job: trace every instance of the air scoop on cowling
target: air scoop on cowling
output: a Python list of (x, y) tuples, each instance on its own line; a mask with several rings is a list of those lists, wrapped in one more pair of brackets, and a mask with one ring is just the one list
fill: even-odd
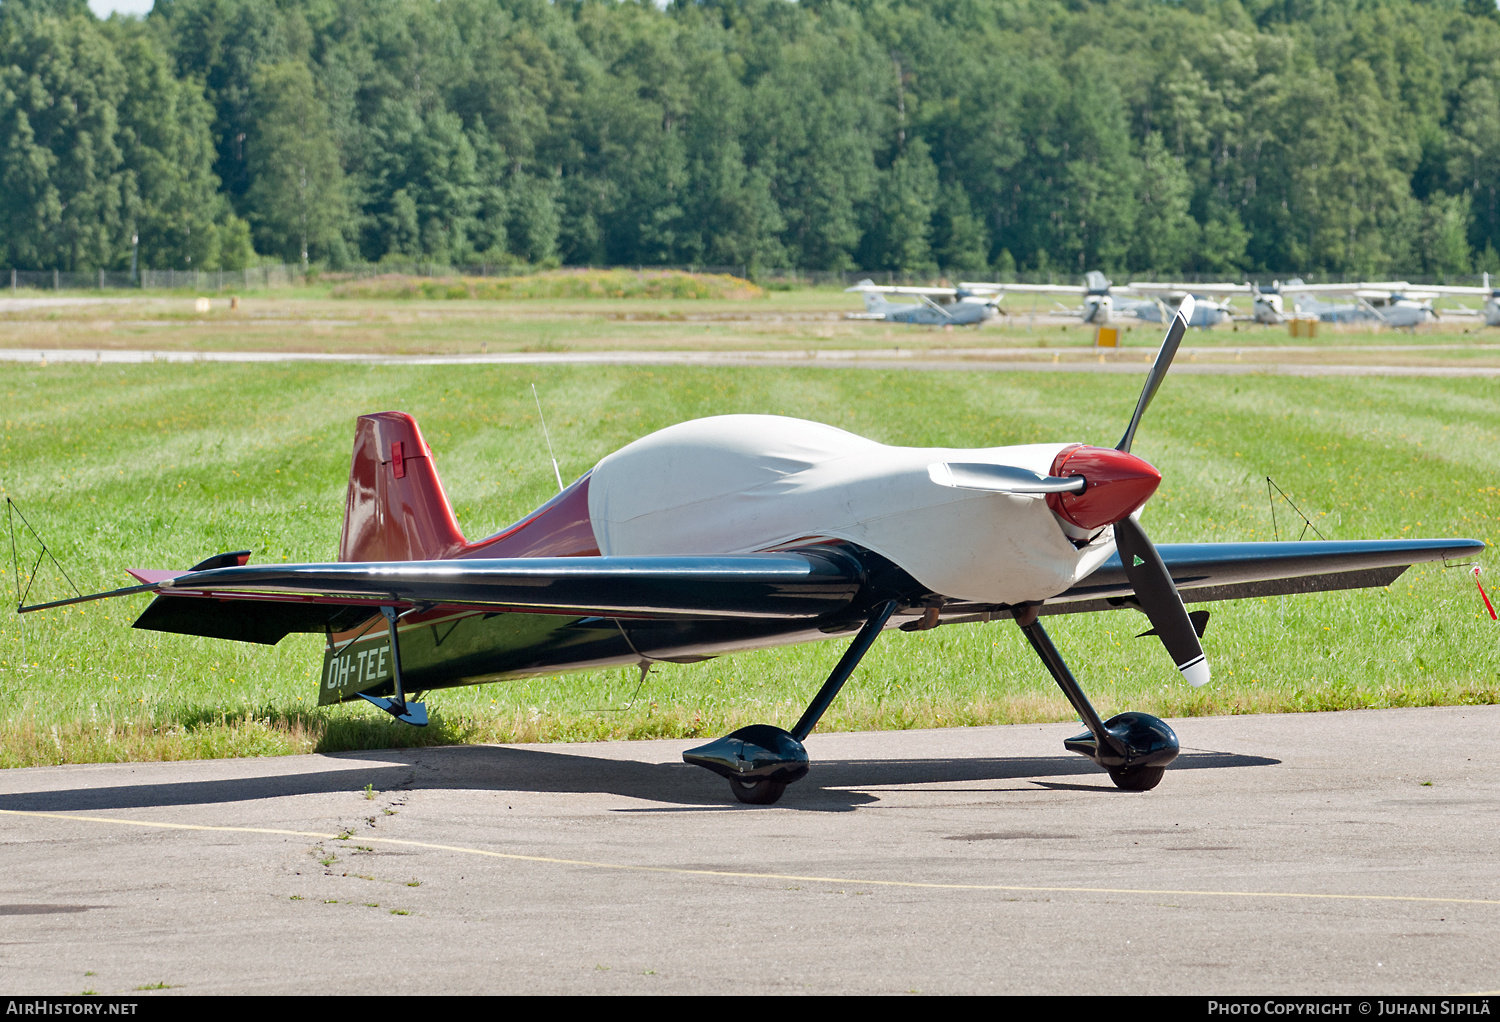
[(933, 463), (927, 472), (934, 483), (954, 488), (1003, 493), (1045, 495), (1048, 505), (1064, 519), (1085, 530), (1096, 530), (1129, 516), (1153, 494), (1161, 482), (1161, 473), (1144, 460), (1119, 450), (1075, 444), (1058, 453), (1047, 476), (1018, 466), (975, 463)]
[(928, 467), (928, 475), (934, 483), (952, 488), (1024, 494), (1081, 494), (1088, 484), (1083, 476), (1062, 477), (1057, 475), (1046, 476), (1018, 466), (976, 463), (934, 463)]

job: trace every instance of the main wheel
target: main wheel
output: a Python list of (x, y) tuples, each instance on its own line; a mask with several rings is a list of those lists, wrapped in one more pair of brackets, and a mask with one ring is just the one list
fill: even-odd
[(1148, 791), (1157, 786), (1163, 777), (1165, 768), (1160, 766), (1137, 766), (1109, 770), (1110, 777), (1119, 789), (1130, 791)]
[(731, 777), (729, 784), (732, 792), (740, 802), (757, 805), (768, 805), (776, 803), (785, 791), (786, 783), (762, 779), (747, 782)]

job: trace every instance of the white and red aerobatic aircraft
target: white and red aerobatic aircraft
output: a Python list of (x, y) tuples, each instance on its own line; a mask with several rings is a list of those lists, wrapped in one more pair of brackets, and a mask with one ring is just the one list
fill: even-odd
[(1048, 614), (1140, 609), (1188, 684), (1211, 679), (1200, 637), (1207, 614), (1187, 614), (1187, 602), (1387, 585), (1415, 562), (1472, 558), (1485, 544), (1468, 539), (1153, 545), (1138, 519), (1161, 479), (1157, 470), (1130, 452), (1138, 425), (1166, 374), (1192, 314), (1192, 297), (1179, 307), (1122, 438), (1113, 449), (1066, 443), (971, 449), (889, 447), (824, 424), (777, 416), (729, 415), (686, 422), (655, 432), (613, 453), (535, 512), (494, 536), (471, 542), (461, 533), (415, 421), (398, 411), (360, 417), (338, 562), (249, 565), (247, 552), (217, 555), (186, 571), (131, 570), (142, 585), (20, 610), (136, 593), (156, 594), (135, 627), (268, 644), (296, 631), (327, 634), (319, 702), (365, 699), (413, 726), (427, 723), (426, 709), (407, 693), (549, 673), (660, 661), (693, 662), (740, 650), (855, 635), (843, 657), (792, 729), (754, 724), (685, 754), (683, 758), (725, 776), (740, 801), (770, 804), (810, 769), (803, 741), (883, 628), (919, 629), (965, 621), (1015, 620), (1088, 729), (1064, 745), (1098, 763), (1123, 789), (1152, 789), (1178, 751), (1178, 738), (1164, 721), (1140, 712), (1101, 720), (1041, 624)]

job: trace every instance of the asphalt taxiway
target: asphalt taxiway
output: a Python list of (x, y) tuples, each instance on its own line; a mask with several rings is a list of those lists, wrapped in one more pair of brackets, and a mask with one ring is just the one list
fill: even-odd
[[(1077, 346), (1057, 349), (1030, 347), (941, 350), (785, 350), (526, 352), (408, 355), (382, 353), (35, 348), (0, 348), (0, 362), (31, 365), (210, 364), (324, 364), (402, 366), (647, 366), (804, 368), (927, 371), (978, 371), (1144, 375), (1151, 369), (1155, 348), (1116, 349), (1107, 356), (1098, 349)], [(1357, 345), (1333, 347), (1183, 347), (1172, 373), (1182, 375), (1255, 375), (1364, 377), (1477, 378), (1500, 377), (1500, 366), (1477, 364), (1383, 364), (1366, 361), (1344, 364), (1296, 360), (1299, 356), (1347, 353), (1362, 356), (1386, 354), (1395, 359), (1462, 350), (1483, 358), (1492, 353), (1494, 345)], [(1214, 361), (1197, 362), (1199, 354)]]
[(1072, 724), (812, 736), (813, 773), (774, 807), (738, 806), (721, 780), (679, 761), (689, 741), (449, 748), (200, 762), (70, 766), (0, 772), (0, 989), (13, 993), (282, 993), (759, 992), (966, 993), (1467, 993), (1500, 989), (1500, 883), (1495, 840), (1500, 811), (1500, 706), (1173, 720), (1185, 751), (1152, 793), (1117, 792), (1103, 773), (1060, 747)]

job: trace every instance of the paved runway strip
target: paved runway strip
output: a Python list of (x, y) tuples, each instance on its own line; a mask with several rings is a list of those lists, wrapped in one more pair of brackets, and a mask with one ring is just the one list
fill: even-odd
[(251, 760), (45, 768), (0, 773), (0, 833), (7, 868), (0, 882), (0, 983), (13, 992), (120, 992), (160, 982), (190, 992), (814, 991), (819, 992), (1463, 992), (1500, 987), (1500, 878), (1494, 860), (1498, 706), (1177, 720), (1186, 751), (1154, 793), (1118, 793), (1095, 767), (1060, 750), (1074, 724), (814, 736), (814, 773), (774, 808), (739, 807), (714, 777), (677, 760), (687, 742), (450, 748)]
[[(612, 365), (722, 367), (798, 367), (930, 371), (986, 371), (1090, 373), (1141, 375), (1149, 369), (1154, 348), (1135, 348), (1105, 356), (1090, 348), (1057, 348), (963, 349), (953, 353), (939, 350), (860, 350), (670, 351), (520, 352), (448, 355), (403, 355), (303, 352), (86, 349), (0, 349), (0, 361), (36, 365), (77, 364), (322, 363), (397, 366), (534, 365)], [(1268, 361), (1281, 351), (1296, 353), (1307, 349), (1246, 348), (1253, 360), (1240, 362), (1190, 361), (1198, 352), (1217, 359), (1237, 350), (1223, 347), (1185, 348), (1173, 366), (1173, 374), (1218, 375), (1430, 377), (1500, 377), (1500, 366), (1460, 365), (1338, 364)], [(1454, 346), (1387, 346), (1392, 355), (1451, 350)], [(1348, 350), (1364, 353), (1379, 352), (1376, 346), (1357, 346)], [(1099, 361), (1061, 361), (1095, 356)], [(1044, 361), (1050, 354), (1060, 361)]]

